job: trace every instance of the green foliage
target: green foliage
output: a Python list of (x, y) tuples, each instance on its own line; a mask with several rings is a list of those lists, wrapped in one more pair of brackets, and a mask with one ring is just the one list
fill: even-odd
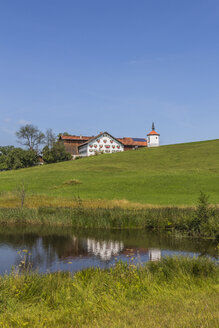
[(37, 163), (37, 157), (36, 153), (32, 150), (24, 150), (20, 148), (8, 147), (2, 152), (5, 154), (0, 155), (0, 169), (5, 170), (23, 168), (25, 168), (33, 166)]
[(37, 157), (36, 153), (32, 150), (24, 150), (20, 148), (16, 148), (9, 152), (9, 153), (6, 160), (7, 165), (9, 169), (14, 169), (31, 167), (37, 163)]
[(10, 151), (14, 149), (14, 146), (9, 146), (11, 145), (7, 146), (0, 146), (0, 155), (6, 155), (7, 156)]
[(211, 207), (209, 201), (209, 196), (208, 196), (202, 192), (201, 191), (198, 201), (198, 205), (195, 212), (193, 217), (190, 223), (190, 228), (197, 233), (200, 233), (201, 231), (206, 235), (211, 235), (213, 232), (215, 235), (219, 235), (219, 220), (217, 216), (217, 212), (216, 208)]
[(6, 163), (7, 157), (7, 156), (13, 149), (14, 151), (14, 146), (1, 146), (0, 149), (0, 171), (3, 170), (7, 170), (8, 168), (7, 161)]
[(47, 163), (55, 163), (65, 161), (67, 161), (71, 159), (71, 155), (68, 153), (67, 153), (63, 144), (59, 142), (55, 142), (51, 148), (47, 147), (49, 146), (44, 147), (42, 152), (43, 154), (43, 160)]
[(5, 170), (9, 169), (7, 168), (6, 159), (7, 158), (6, 155), (2, 155), (4, 154), (0, 155), (0, 171)]
[(62, 132), (64, 133), (59, 133), (58, 136), (58, 138), (62, 136), (67, 136), (71, 135), (72, 137), (72, 134), (70, 134), (67, 132)]
[(102, 327), (132, 327), (149, 328), (154, 327), (158, 328), (169, 327), (175, 328), (196, 327), (204, 327), (217, 328), (219, 317), (218, 309), (219, 303), (218, 293), (219, 273), (218, 266), (213, 262), (205, 258), (165, 258), (158, 262), (150, 262), (143, 266), (137, 266), (120, 262), (113, 267), (104, 270), (91, 268), (78, 272), (74, 276), (66, 272), (51, 273), (43, 275), (23, 271), (19, 276), (16, 272), (0, 278), (0, 324), (2, 328), (14, 327), (43, 328)]

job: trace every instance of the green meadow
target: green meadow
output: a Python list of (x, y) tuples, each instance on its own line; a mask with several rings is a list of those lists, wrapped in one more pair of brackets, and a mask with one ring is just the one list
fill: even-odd
[(45, 205), (48, 200), (65, 205), (64, 200), (71, 202), (78, 196), (84, 200), (94, 200), (100, 202), (119, 201), (130, 204), (144, 204), (165, 206), (180, 205), (185, 206), (197, 204), (198, 194), (202, 191), (210, 196), (210, 203), (215, 204), (219, 203), (219, 140), (162, 146), (158, 148), (150, 148), (113, 154), (105, 154), (77, 160), (12, 171), (0, 172), (0, 203), (1, 207), (13, 205), (17, 196), (16, 190), (24, 182), (27, 196), (32, 198), (30, 205), (36, 202), (36, 206)]

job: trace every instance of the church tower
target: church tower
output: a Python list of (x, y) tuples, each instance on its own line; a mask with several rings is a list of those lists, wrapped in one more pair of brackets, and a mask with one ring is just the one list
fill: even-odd
[(152, 126), (152, 131), (148, 134), (147, 135), (147, 146), (150, 147), (156, 147), (160, 146), (160, 134), (158, 134), (155, 130), (155, 126), (153, 121)]

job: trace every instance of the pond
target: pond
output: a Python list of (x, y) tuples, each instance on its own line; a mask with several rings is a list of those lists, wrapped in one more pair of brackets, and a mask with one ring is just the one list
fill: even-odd
[[(177, 238), (167, 233), (160, 233), (150, 232), (143, 230), (82, 230), (70, 228), (22, 227), (0, 227), (0, 274), (9, 273), (14, 267), (16, 270), (23, 269), (25, 265), (33, 269), (43, 273), (48, 272), (63, 271), (67, 270), (73, 272), (90, 267), (98, 267), (105, 268), (110, 266), (119, 260), (127, 261), (141, 264), (151, 260), (158, 260), (164, 256), (184, 255), (187, 256), (209, 256), (217, 260), (216, 242), (210, 240), (206, 240), (183, 238)], [(25, 264), (23, 261), (25, 257)]]

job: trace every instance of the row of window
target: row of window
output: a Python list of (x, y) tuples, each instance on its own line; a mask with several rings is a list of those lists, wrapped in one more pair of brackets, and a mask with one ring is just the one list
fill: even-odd
[(96, 149), (89, 149), (89, 152), (103, 152), (108, 153), (113, 152), (111, 153), (117, 152), (121, 152), (121, 150), (113, 150), (111, 151), (107, 149), (108, 150), (101, 150), (97, 151)]
[(107, 148), (112, 148), (110, 147), (115, 148), (121, 149), (119, 148), (121, 148), (120, 145), (115, 146), (117, 145), (96, 145), (97, 144), (91, 145), (93, 144), (89, 145), (89, 148), (94, 148), (92, 147), (97, 148), (99, 147), (97, 146), (99, 146), (100, 149), (104, 147)]

